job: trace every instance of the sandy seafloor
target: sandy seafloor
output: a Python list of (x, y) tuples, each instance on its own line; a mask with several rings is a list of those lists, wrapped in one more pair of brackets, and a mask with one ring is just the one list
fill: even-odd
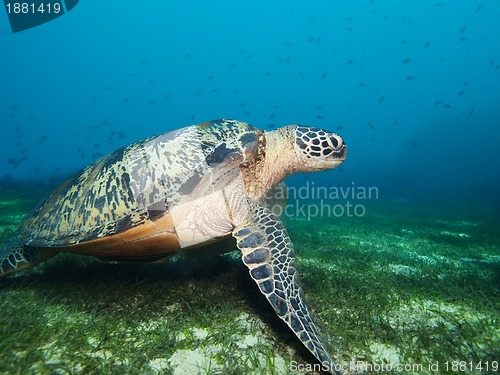
[[(298, 374), (311, 370), (316, 361), (274, 313), (249, 276), (236, 251), (225, 255), (203, 257), (181, 256), (161, 265), (127, 265), (104, 263), (93, 258), (66, 254), (58, 256), (28, 271), (21, 272), (0, 282), (0, 374)], [(359, 373), (494, 373), (495, 361), (500, 361), (500, 220), (472, 205), (399, 200), (370, 204), (364, 217), (336, 217), (310, 219), (291, 217), (284, 220), (294, 243), (305, 295), (330, 352), (337, 361), (345, 365), (357, 363)], [(40, 190), (1, 188), (0, 193), (0, 238), (2, 242), (14, 233), (22, 218), (43, 194)]]

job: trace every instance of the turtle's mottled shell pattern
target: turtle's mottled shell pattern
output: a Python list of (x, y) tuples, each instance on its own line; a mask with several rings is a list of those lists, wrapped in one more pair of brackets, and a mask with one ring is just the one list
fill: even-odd
[(106, 156), (85, 168), (68, 180), (31, 213), (20, 227), (20, 239), (23, 244), (42, 247), (55, 246), (69, 246), (117, 234), (142, 224), (147, 220), (154, 222), (156, 218), (163, 217), (174, 206), (193, 198), (194, 191), (198, 195), (219, 188), (236, 176), (241, 166), (249, 163), (256, 152), (261, 131), (245, 123), (232, 120), (219, 120), (177, 130), (131, 144)]

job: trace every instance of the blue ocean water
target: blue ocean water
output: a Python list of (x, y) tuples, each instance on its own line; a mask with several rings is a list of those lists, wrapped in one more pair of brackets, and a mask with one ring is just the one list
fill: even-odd
[[(426, 198), (480, 202), (500, 207), (500, 146), (500, 2), (487, 0), (379, 1), (190, 1), (148, 2), (84, 0), (64, 16), (34, 28), (12, 34), (5, 11), (0, 11), (0, 120), (2, 131), (0, 143), (0, 177), (5, 184), (21, 180), (58, 182), (110, 151), (139, 139), (184, 126), (223, 117), (239, 119), (266, 130), (293, 123), (315, 126), (336, 131), (344, 137), (350, 152), (342, 168), (314, 176), (315, 183), (339, 186), (377, 186), (381, 197), (393, 199)], [(304, 184), (304, 177), (291, 178), (290, 184)]]

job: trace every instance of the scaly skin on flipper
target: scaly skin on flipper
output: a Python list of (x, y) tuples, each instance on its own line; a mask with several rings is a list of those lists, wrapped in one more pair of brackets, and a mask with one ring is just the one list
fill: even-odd
[(269, 209), (260, 206), (251, 200), (247, 198), (250, 214), (247, 222), (235, 228), (232, 235), (236, 238), (238, 248), (243, 252), (242, 260), (249, 269), (250, 274), (274, 309), (276, 313), (293, 331), (301, 341), (329, 372), (336, 375), (341, 375), (335, 369), (335, 364), (327, 352), (319, 337), (316, 327), (311, 317), (305, 302), (298, 274), (295, 267), (295, 259), (293, 245), (285, 229), (280, 221)]
[(33, 247), (24, 245), (18, 240), (14, 238), (9, 240), (0, 247), (0, 278), (16, 271), (31, 267), (31, 266), (55, 255), (57, 252), (46, 249), (41, 250), (35, 247)]

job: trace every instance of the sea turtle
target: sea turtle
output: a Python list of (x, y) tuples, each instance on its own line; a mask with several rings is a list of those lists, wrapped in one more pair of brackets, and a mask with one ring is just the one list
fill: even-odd
[(313, 127), (291, 125), (267, 132), (237, 120), (222, 119), (183, 128), (140, 141), (118, 150), (89, 165), (60, 186), (29, 215), (20, 226), (18, 238), (0, 248), (0, 277), (28, 267), (60, 252), (69, 252), (122, 261), (163, 261), (177, 252), (203, 245), (211, 245), (215, 242), (232, 236), (253, 279), (278, 315), (293, 331), (301, 341), (330, 372), (336, 373), (335, 366), (320, 339), (305, 302), (295, 266), (293, 246), (283, 224), (265, 203), (274, 186), (283, 187), (281, 181), (291, 173), (321, 171), (339, 166), (346, 158), (347, 148), (339, 135)]

